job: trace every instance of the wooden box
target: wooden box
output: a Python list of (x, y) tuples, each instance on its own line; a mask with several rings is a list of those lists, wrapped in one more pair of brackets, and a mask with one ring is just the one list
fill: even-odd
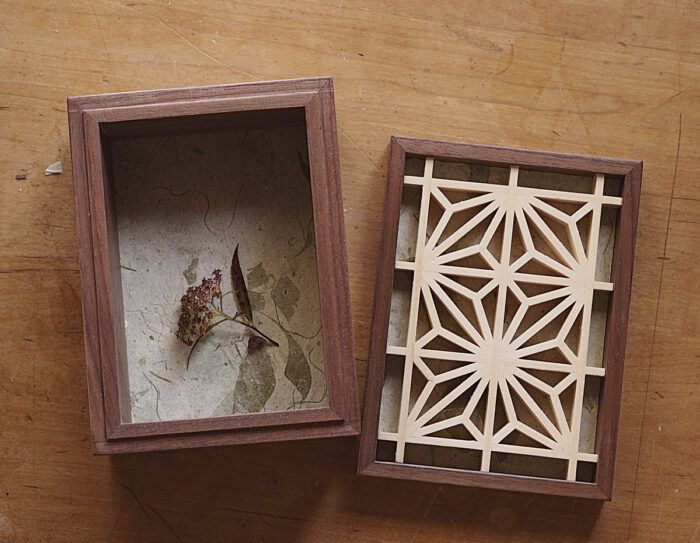
[(359, 463), (360, 474), (600, 499), (611, 497), (642, 166), (640, 162), (401, 138), (392, 139)]
[[(93, 449), (100, 454), (359, 434), (359, 423), (332, 79), (320, 78), (74, 97), (68, 100), (74, 179)], [(208, 297), (196, 338), (182, 331), (193, 323), (181, 319), (185, 293), (190, 304), (206, 292)], [(241, 309), (233, 278), (234, 251), (240, 275), (247, 284), (247, 310)]]

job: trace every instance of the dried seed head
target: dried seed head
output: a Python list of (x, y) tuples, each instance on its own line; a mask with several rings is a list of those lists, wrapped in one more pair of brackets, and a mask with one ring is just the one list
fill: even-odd
[(213, 272), (211, 277), (203, 279), (200, 285), (189, 287), (181, 299), (180, 315), (178, 323), (177, 338), (185, 344), (191, 346), (196, 340), (207, 332), (213, 318), (213, 314), (210, 307), (216, 300), (220, 300), (222, 295), (221, 288), (221, 269)]

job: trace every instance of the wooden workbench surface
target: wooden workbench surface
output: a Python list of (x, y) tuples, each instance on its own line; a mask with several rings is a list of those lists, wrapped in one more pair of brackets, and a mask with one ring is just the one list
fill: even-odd
[[(515, 541), (700, 541), (700, 282), (697, 271), (700, 237), (700, 6), (694, 1), (567, 2), (521, 1), (499, 7), (483, 2), (367, 2), (81, 1), (0, 0), (0, 449), (0, 541), (188, 541), (488, 542)], [(393, 134), (639, 159), (645, 162), (614, 498), (607, 504), (355, 477), (355, 439), (168, 452), (111, 458), (91, 456), (65, 97), (80, 94), (310, 76), (334, 76), (359, 376), (364, 380), (389, 137)], [(45, 178), (44, 167), (62, 159), (65, 173)]]

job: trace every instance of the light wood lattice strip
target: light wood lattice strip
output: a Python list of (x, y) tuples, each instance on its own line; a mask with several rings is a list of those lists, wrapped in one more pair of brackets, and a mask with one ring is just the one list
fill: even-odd
[[(595, 275), (602, 206), (621, 206), (622, 198), (604, 195), (604, 175), (596, 175), (593, 194), (518, 186), (519, 166), (511, 166), (507, 185), (442, 179), (433, 177), (434, 159), (427, 157), (422, 177), (405, 176), (404, 183), (421, 189), (415, 257), (413, 262), (397, 260), (395, 268), (413, 272), (406, 345), (388, 345), (387, 354), (405, 356), (397, 433), (380, 431), (378, 439), (396, 442), (395, 461), (404, 462), (406, 443), (481, 451), (481, 471), (490, 471), (493, 451), (568, 461), (566, 479), (575, 480), (578, 461), (597, 462), (597, 455), (578, 451), (586, 376), (604, 377), (606, 369), (586, 365), (594, 290), (611, 291), (614, 284), (596, 279)], [(446, 408), (465, 394), (470, 395), (460, 414), (439, 418)], [(486, 225), (480, 241), (450, 250), (480, 225)], [(434, 373), (426, 360), (450, 361), (460, 365), (451, 370)], [(471, 438), (455, 438), (430, 435), (460, 426), (466, 429)], [(427, 380), (415, 399), (411, 399), (414, 368)], [(495, 291), (495, 314), (492, 325), (487, 318), (484, 299)], [(551, 372), (565, 376), (556, 384), (547, 384), (532, 372)], [(472, 209), (473, 214), (449, 233), (447, 229), (457, 213)], [(482, 432), (473, 421), (481, 397), (486, 397)], [(428, 223), (432, 200), (440, 206), (442, 213), (430, 232)], [(460, 330), (458, 334), (444, 325), (436, 303), (452, 318)], [(573, 385), (574, 397), (569, 416), (564, 408), (561, 395)], [(523, 254), (516, 259), (511, 258), (516, 230), (523, 242)], [(476, 290), (460, 284), (459, 278), (486, 280), (486, 285)], [(514, 432), (527, 437), (531, 443), (525, 446), (503, 441)], [(554, 306), (524, 325), (530, 311), (550, 302)], [(539, 354), (555, 349), (563, 356), (563, 361), (539, 360)], [(418, 321), (423, 310), (431, 329), (418, 338)], [(454, 297), (470, 300), (475, 310), (471, 316), (466, 315)], [(487, 266), (459, 265), (462, 259), (480, 255)], [(541, 340), (538, 335), (551, 326), (561, 326), (554, 339)], [(500, 428), (495, 426), (498, 401), (504, 406), (506, 422)], [(523, 285), (535, 285), (552, 290), (528, 296)], [(452, 383), (452, 388), (441, 397), (434, 398), (438, 385)], [(577, 212), (565, 213), (556, 203), (581, 205)], [(490, 252), (489, 244), (498, 236), (501, 248), (497, 257)], [(440, 338), (455, 348), (431, 348), (430, 343)], [(571, 333), (579, 334), (575, 353), (566, 341)], [(464, 199), (453, 203), (444, 191), (463, 193)], [(578, 224), (590, 216), (589, 231), (584, 235)], [(522, 269), (531, 262), (552, 273)], [(562, 239), (552, 226), (552, 220), (566, 230)], [(516, 299), (517, 310), (508, 309), (509, 297)]]
[(422, 273), (422, 268), (416, 264), (422, 262), (424, 251), (424, 240), (426, 235), (428, 212), (430, 200), (430, 193), (432, 186), (432, 179), (433, 159), (427, 158), (425, 163), (419, 217), (414, 274), (412, 286), (411, 300), (409, 314), (409, 325), (407, 337), (407, 344), (399, 420), (398, 434), (399, 438), (397, 442), (396, 457), (396, 462), (403, 462), (405, 444), (406, 428), (412, 375), (414, 362), (416, 333), (418, 318)]

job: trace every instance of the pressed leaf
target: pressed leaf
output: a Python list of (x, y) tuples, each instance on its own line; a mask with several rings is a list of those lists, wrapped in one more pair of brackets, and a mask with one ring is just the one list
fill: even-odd
[(257, 350), (248, 353), (240, 366), (239, 374), (234, 387), (231, 406), (233, 413), (248, 412), (253, 413), (263, 411), (267, 402), (274, 392), (276, 382), (274, 369), (272, 360), (265, 350)]
[(247, 275), (247, 284), (250, 289), (255, 289), (259, 287), (264, 286), (267, 284), (269, 277), (265, 269), (261, 263), (260, 263), (252, 269)]
[(251, 307), (254, 312), (259, 312), (264, 310), (266, 305), (266, 300), (264, 295), (253, 290), (249, 290), (249, 296)]
[(189, 265), (182, 273), (186, 280), (188, 285), (192, 285), (196, 282), (197, 276), (197, 270), (199, 263), (199, 257), (192, 257)]
[(246, 285), (239, 262), (238, 251), (238, 245), (237, 245), (233, 255), (231, 266), (231, 273), (232, 289), (235, 299), (238, 312), (252, 323), (253, 321), (253, 317), (252, 310)]
[(289, 352), (285, 369), (285, 377), (294, 385), (301, 396), (301, 400), (305, 400), (309, 393), (311, 385), (311, 374), (310, 365), (301, 347), (291, 334), (287, 334)]
[(288, 320), (292, 318), (296, 310), (301, 294), (297, 287), (287, 276), (283, 276), (276, 284), (273, 290), (272, 295), (273, 300)]

